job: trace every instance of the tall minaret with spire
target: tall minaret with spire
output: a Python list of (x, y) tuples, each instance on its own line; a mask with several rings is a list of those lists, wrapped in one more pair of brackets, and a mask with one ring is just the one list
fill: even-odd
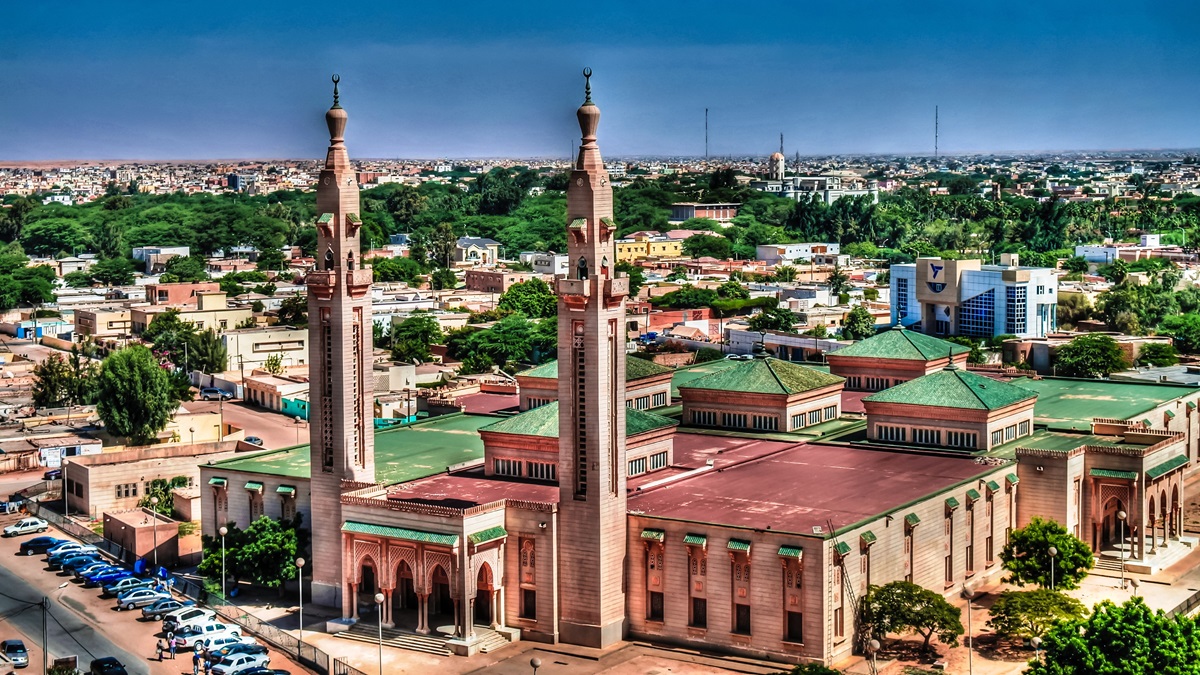
[(309, 329), (311, 473), (312, 551), (312, 600), (321, 605), (338, 606), (353, 599), (342, 597), (342, 544), (340, 499), (344, 481), (373, 484), (375, 477), (373, 454), (373, 411), (371, 366), (371, 270), (363, 268), (360, 256), (359, 188), (343, 141), (348, 115), (339, 103), (338, 76), (334, 76), (333, 104), (325, 116), (331, 139), (317, 188), (317, 264), (307, 277)]
[(612, 188), (595, 137), (601, 113), (591, 98), (590, 69), (585, 69), (585, 102), (576, 112), (583, 139), (567, 190), (569, 274), (558, 282), (559, 428), (560, 476), (559, 533), (560, 639), (568, 643), (600, 647), (622, 640), (625, 626), (624, 568), (626, 553), (625, 301), (629, 279), (616, 277)]

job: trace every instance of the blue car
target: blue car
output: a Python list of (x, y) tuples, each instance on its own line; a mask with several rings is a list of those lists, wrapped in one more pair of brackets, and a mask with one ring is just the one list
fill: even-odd
[(47, 561), (52, 565), (59, 564), (65, 559), (78, 556), (88, 555), (99, 556), (99, 551), (94, 547), (88, 547), (87, 549), (73, 548), (65, 548), (61, 550), (55, 550), (47, 555)]
[(52, 569), (57, 568), (67, 571), (72, 571), (93, 562), (102, 560), (101, 556), (97, 554), (84, 554), (73, 556), (52, 561), (48, 564)]
[(84, 587), (93, 587), (111, 584), (121, 579), (135, 576), (132, 572), (124, 569), (114, 569), (85, 577)]
[(96, 561), (96, 562), (74, 570), (74, 574), (77, 579), (82, 579), (86, 577), (104, 572), (123, 569), (118, 565), (114, 565), (104, 561)]
[(45, 553), (50, 549), (55, 546), (66, 541), (61, 539), (47, 536), (39, 536), (21, 543), (20, 548), (20, 554), (28, 556)]

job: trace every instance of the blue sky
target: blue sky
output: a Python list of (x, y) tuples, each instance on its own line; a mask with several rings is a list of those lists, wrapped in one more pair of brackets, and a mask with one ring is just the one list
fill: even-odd
[(573, 113), (582, 98), (581, 68), (593, 67), (594, 98), (602, 108), (601, 147), (607, 155), (701, 155), (704, 150), (704, 108), (710, 108), (710, 153), (743, 155), (773, 152), (783, 131), (787, 153), (932, 153), (934, 104), (940, 106), (942, 152), (1200, 147), (1199, 2), (991, 2), (795, 3), (666, 2), (354, 3), (265, 0), (257, 3), (91, 2), (9, 4), (0, 27), (0, 67), (9, 95), (0, 107), (0, 159), (131, 158), (158, 159), (321, 157), (325, 143), (322, 112), (330, 103), (330, 73), (342, 75), (342, 102), (351, 114), (347, 142), (355, 157), (566, 156), (578, 135)]

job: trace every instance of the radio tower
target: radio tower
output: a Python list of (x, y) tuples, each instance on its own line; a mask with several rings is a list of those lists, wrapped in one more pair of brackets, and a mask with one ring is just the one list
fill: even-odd
[(939, 156), (938, 142), (939, 122), (938, 111), (938, 107), (939, 106), (935, 105), (935, 162), (937, 161)]
[(707, 162), (709, 155), (709, 137), (708, 114), (708, 108), (705, 108), (705, 158)]

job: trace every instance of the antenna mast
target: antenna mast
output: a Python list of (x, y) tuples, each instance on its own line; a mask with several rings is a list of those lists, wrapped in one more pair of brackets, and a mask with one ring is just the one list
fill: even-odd
[(939, 155), (938, 143), (939, 137), (939, 124), (938, 107), (939, 106), (935, 105), (935, 160), (937, 160)]
[(706, 106), (705, 111), (705, 159), (707, 160), (709, 156), (709, 134), (708, 113), (708, 109)]

